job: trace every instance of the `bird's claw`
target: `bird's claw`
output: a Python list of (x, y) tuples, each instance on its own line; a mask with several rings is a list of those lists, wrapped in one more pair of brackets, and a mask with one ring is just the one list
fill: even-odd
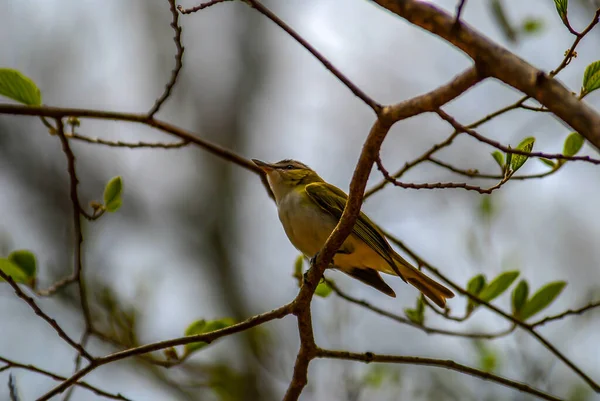
[(309, 259), (310, 265), (313, 266), (315, 265), (320, 252), (317, 252), (316, 254)]

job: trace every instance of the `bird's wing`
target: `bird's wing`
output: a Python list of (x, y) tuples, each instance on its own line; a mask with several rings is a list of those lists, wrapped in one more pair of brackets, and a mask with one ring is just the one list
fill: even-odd
[[(340, 219), (347, 200), (347, 195), (340, 189), (326, 182), (309, 183), (306, 187), (306, 192), (311, 199), (324, 211), (331, 215), (338, 220)], [(361, 239), (387, 261), (397, 274), (401, 277), (391, 255), (395, 253), (382, 234), (374, 223), (361, 211), (354, 227), (352, 233)]]

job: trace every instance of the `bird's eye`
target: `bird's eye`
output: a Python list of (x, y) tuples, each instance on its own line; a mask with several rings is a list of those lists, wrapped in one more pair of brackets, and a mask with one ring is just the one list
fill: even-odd
[(290, 164), (291, 165), (288, 165), (284, 168), (288, 170), (294, 169), (294, 166)]

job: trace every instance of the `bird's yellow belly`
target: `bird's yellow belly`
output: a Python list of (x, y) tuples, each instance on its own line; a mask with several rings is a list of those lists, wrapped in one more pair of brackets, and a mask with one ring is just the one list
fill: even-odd
[[(290, 242), (307, 257), (313, 257), (322, 247), (337, 224), (337, 220), (325, 213), (315, 205), (312, 205), (298, 193), (292, 192), (283, 199), (278, 206), (278, 214)], [(387, 273), (394, 273), (388, 263), (375, 251), (359, 238), (352, 233), (340, 248), (339, 253), (334, 256), (334, 265), (341, 270), (356, 268), (370, 268)]]

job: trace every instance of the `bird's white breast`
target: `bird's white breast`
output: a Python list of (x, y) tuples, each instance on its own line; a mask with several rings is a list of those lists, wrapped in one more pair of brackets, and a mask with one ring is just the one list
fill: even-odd
[(316, 204), (310, 204), (310, 200), (293, 189), (281, 199), (278, 204), (278, 214), (285, 231), (291, 243), (307, 257), (312, 257), (319, 251), (332, 231), (335, 227), (336, 222), (334, 218), (321, 211)]

